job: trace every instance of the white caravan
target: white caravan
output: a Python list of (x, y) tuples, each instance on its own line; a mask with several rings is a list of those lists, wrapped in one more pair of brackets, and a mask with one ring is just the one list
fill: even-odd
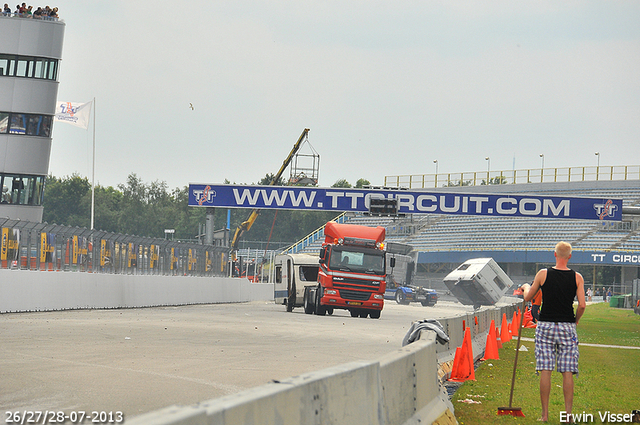
[(299, 307), (303, 305), (305, 287), (310, 286), (316, 287), (318, 284), (317, 280), (319, 267), (319, 257), (314, 255), (304, 254), (282, 254), (275, 257), (274, 297), (276, 304), (282, 304), (287, 306), (287, 311), (292, 311), (294, 307)]

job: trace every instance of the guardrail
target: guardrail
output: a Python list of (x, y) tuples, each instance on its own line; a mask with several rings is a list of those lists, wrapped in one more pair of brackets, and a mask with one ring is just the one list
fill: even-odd
[(633, 180), (640, 179), (640, 165), (632, 166), (604, 166), (582, 167), (549, 168), (496, 171), (449, 173), (384, 176), (384, 187), (421, 188), (428, 188), (506, 184), (542, 183), (549, 182), (566, 182), (611, 180)]

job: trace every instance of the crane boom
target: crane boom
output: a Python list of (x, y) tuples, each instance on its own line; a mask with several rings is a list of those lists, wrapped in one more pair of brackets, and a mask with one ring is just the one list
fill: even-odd
[[(253, 209), (249, 216), (236, 230), (231, 243), (231, 257), (232, 261), (236, 261), (236, 255), (240, 238), (247, 231), (249, 231), (260, 213), (260, 209)], [(307, 136), (310, 130), (306, 128), (302, 133), (289, 154), (283, 162), (282, 166), (269, 184), (270, 185), (275, 185), (278, 181), (292, 160), (297, 151), (299, 150), (302, 143)]]

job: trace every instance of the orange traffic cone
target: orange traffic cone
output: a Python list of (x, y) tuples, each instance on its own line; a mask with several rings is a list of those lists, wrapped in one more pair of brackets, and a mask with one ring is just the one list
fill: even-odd
[[(469, 364), (470, 374), (468, 379), (475, 380), (474, 361), (473, 350), (471, 338), (470, 329), (466, 331), (465, 336), (467, 347), (467, 356)], [(463, 342), (464, 344), (464, 339)]]
[(503, 313), (500, 336), (502, 344), (503, 344), (511, 340), (511, 335), (509, 331), (508, 323), (506, 317), (506, 313)]
[(475, 380), (475, 376), (473, 360), (473, 353), (470, 332), (470, 328), (466, 328), (462, 346), (456, 349), (456, 354), (454, 360), (454, 364), (449, 381), (458, 382), (463, 382), (467, 380)]
[(518, 314), (514, 311), (512, 321), (510, 325), (509, 329), (512, 335), (517, 335), (518, 333), (518, 327), (520, 322), (519, 322), (518, 318)]
[(525, 311), (524, 316), (523, 327), (526, 328), (536, 328), (536, 326), (537, 326), (535, 322), (533, 322), (533, 318), (531, 312), (529, 308), (528, 307)]
[(489, 333), (488, 333), (485, 347), (485, 351), (484, 356), (481, 360), (494, 359), (499, 359), (498, 346), (497, 342), (496, 335), (494, 320), (492, 320), (491, 323)]
[(522, 311), (519, 307), (518, 309), (517, 322), (519, 325), (523, 323), (523, 317), (524, 311)]
[(496, 340), (498, 348), (499, 349), (503, 348), (502, 347), (502, 344), (500, 336), (500, 333), (498, 327), (495, 327), (496, 336)]
[(459, 377), (459, 372), (460, 366), (459, 368), (461, 357), (461, 347), (456, 347), (456, 350), (452, 367), (451, 374), (450, 378), (447, 380), (451, 381), (458, 382)]

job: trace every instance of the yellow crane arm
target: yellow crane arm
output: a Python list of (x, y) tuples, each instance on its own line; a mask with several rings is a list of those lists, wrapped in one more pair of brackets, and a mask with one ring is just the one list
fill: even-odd
[[(249, 231), (260, 213), (260, 209), (254, 209), (249, 216), (236, 230), (231, 243), (231, 257), (232, 261), (236, 261), (236, 255), (240, 239), (244, 232)], [(301, 144), (308, 135), (309, 129), (304, 129), (304, 130), (295, 144), (279, 170), (272, 180), (269, 185), (275, 185), (291, 162), (294, 156), (300, 148)]]

